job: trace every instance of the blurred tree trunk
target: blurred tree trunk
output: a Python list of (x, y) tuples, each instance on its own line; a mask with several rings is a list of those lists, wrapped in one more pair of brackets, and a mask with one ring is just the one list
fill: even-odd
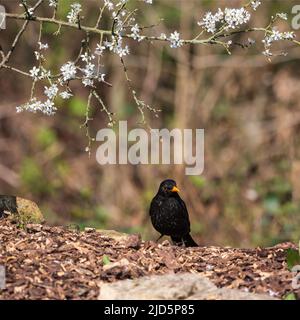
[[(174, 123), (174, 127), (181, 129), (188, 128), (188, 121), (191, 109), (192, 98), (192, 94), (191, 90), (192, 86), (191, 71), (191, 56), (190, 51), (186, 48), (184, 49), (182, 48), (177, 50), (177, 66), (176, 75), (175, 96)], [(193, 3), (189, 1), (185, 2), (181, 0), (180, 5), (181, 18), (180, 21), (181, 38), (182, 37), (189, 40), (192, 36), (192, 29), (190, 25), (191, 21), (190, 17), (190, 13), (193, 7)], [(175, 168), (175, 176), (180, 177), (179, 184), (183, 184), (183, 180), (184, 172), (184, 165), (176, 165)]]

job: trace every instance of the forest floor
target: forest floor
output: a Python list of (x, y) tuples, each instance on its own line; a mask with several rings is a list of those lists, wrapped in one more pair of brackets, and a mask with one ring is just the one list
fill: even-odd
[[(0, 292), (0, 299), (97, 299), (102, 283), (125, 279), (133, 279), (147, 275), (154, 275), (170, 273), (182, 273), (187, 272), (198, 273), (207, 277), (218, 287), (236, 288), (249, 292), (264, 293), (277, 298), (283, 298), (288, 294), (293, 292), (291, 284), (294, 274), (288, 270), (286, 262), (286, 249), (297, 247), (291, 243), (285, 243), (269, 248), (241, 249), (225, 247), (215, 247), (183, 248), (172, 246), (167, 240), (160, 244), (151, 241), (143, 242), (138, 235), (133, 235), (114, 237), (91, 229), (81, 232), (63, 227), (52, 227), (45, 225), (31, 224), (25, 229), (21, 229), (6, 219), (0, 219), (0, 264), (6, 268), (6, 288)], [(300, 298), (300, 290), (294, 291), (296, 297)]]

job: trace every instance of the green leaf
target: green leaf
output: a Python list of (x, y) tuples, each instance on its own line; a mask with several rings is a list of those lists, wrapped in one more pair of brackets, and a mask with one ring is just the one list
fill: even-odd
[(108, 256), (106, 255), (105, 254), (102, 258), (103, 265), (107, 265), (111, 263), (111, 262)]
[(205, 178), (201, 176), (190, 176), (189, 178), (194, 185), (198, 188), (201, 189), (205, 186), (206, 182)]
[(37, 136), (36, 137), (39, 144), (43, 147), (48, 147), (53, 144), (56, 140), (57, 139), (55, 131), (49, 128), (42, 128), (37, 132)]
[(268, 196), (263, 202), (264, 209), (268, 212), (272, 214), (276, 214), (279, 213), (280, 207), (279, 199), (277, 197), (273, 196)]
[(294, 293), (291, 293), (287, 294), (284, 298), (284, 300), (297, 300), (295, 294)]
[(76, 98), (76, 97), (72, 99), (71, 99), (69, 103), (70, 103), (69, 105), (70, 109), (69, 109), (71, 114), (78, 117), (81, 117), (85, 115), (87, 106), (86, 101), (80, 98)]
[(298, 250), (292, 249), (288, 249), (287, 252), (287, 264), (290, 271), (295, 265), (299, 265), (300, 263), (300, 256)]

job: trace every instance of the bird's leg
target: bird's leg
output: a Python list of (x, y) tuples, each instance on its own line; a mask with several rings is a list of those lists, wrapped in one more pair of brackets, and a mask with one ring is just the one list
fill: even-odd
[(157, 242), (165, 235), (161, 234), (160, 237), (155, 241)]
[(180, 247), (186, 248), (184, 247), (186, 247), (185, 242), (183, 238), (178, 238), (181, 240), (179, 240), (177, 245)]

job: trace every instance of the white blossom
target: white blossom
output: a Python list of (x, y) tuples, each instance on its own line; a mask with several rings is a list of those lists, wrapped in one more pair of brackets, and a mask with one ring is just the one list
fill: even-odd
[(272, 42), (283, 40), (291, 40), (295, 38), (295, 36), (294, 32), (290, 31), (291, 32), (281, 32), (274, 27), (271, 31), (271, 33), (266, 36), (262, 41), (264, 43), (265, 49), (269, 49), (265, 53), (269, 54), (271, 45), (274, 43)]
[(89, 55), (88, 52), (85, 52), (84, 54), (80, 56), (82, 61), (88, 63), (94, 59), (96, 57), (93, 55)]
[(39, 48), (39, 50), (45, 50), (49, 48), (49, 45), (46, 43), (44, 44), (40, 42), (38, 42)]
[(237, 9), (225, 8), (224, 13), (219, 7), (218, 10), (214, 15), (212, 12), (207, 12), (202, 20), (198, 22), (198, 25), (203, 27), (207, 32), (211, 33), (215, 33), (218, 28), (218, 24), (223, 25), (225, 30), (235, 29), (240, 26), (248, 22), (251, 18), (251, 14), (244, 8)]
[(88, 86), (92, 87), (94, 84), (94, 83), (93, 79), (88, 78), (84, 78), (82, 81), (82, 82), (86, 88)]
[(97, 44), (97, 46), (95, 50), (95, 54), (101, 56), (103, 55), (103, 51), (107, 48), (106, 47), (99, 44)]
[(107, 76), (103, 73), (100, 73), (98, 76), (98, 80), (102, 82), (106, 81), (105, 80), (105, 76)]
[(132, 31), (131, 35), (134, 40), (136, 40), (140, 41), (144, 38), (140, 35), (140, 28), (138, 24), (136, 24), (132, 26), (131, 29), (131, 33)]
[(173, 48), (177, 48), (182, 46), (183, 45), (183, 41), (180, 38), (180, 34), (176, 31), (174, 31), (170, 36), (168, 40), (170, 41), (170, 47)]
[(104, 2), (105, 6), (109, 9), (107, 10), (111, 10), (110, 11), (114, 9), (114, 5), (113, 2), (112, 2), (108, 0), (104, 0)]
[(26, 11), (27, 14), (28, 12), (29, 16), (32, 16), (34, 12), (34, 8), (33, 7), (29, 7), (28, 2), (27, 4), (27, 0), (19, 1), (22, 2), (18, 5), (21, 7), (25, 7), (23, 6), (25, 5), (27, 9), (27, 13)]
[(107, 41), (108, 40), (104, 41), (104, 46), (110, 50), (111, 51), (112, 51), (114, 47), (113, 42)]
[(28, 8), (28, 12), (30, 16), (32, 16), (34, 12), (34, 8), (30, 7), (32, 8)]
[[(127, 10), (124, 6), (129, 0), (103, 0), (105, 8), (109, 10), (110, 16), (113, 20), (114, 29), (110, 38), (102, 43), (98, 43), (94, 52), (87, 51), (80, 55), (80, 61), (75, 66), (75, 62), (69, 61), (62, 65), (60, 69), (61, 75), (55, 79), (55, 84), (51, 84), (51, 72), (43, 67), (44, 58), (43, 51), (49, 48), (48, 43), (38, 42), (38, 49), (34, 53), (35, 57), (39, 62), (39, 66), (35, 66), (28, 72), (34, 81), (47, 79), (50, 85), (44, 87), (45, 101), (40, 101), (34, 98), (22, 106), (17, 107), (17, 113), (26, 110), (32, 112), (41, 112), (48, 115), (54, 114), (57, 109), (54, 104), (54, 100), (58, 95), (63, 99), (70, 99), (73, 95), (70, 89), (66, 84), (67, 80), (80, 79), (82, 84), (86, 87), (94, 87), (96, 82), (105, 82), (105, 74), (100, 72), (99, 58), (106, 49), (116, 54), (120, 57), (126, 56), (130, 53), (128, 45), (125, 42), (128, 37), (138, 41), (142, 41), (145, 37), (141, 35), (142, 27), (137, 23), (132, 11)], [(261, 4), (259, 0), (251, 0), (244, 7), (238, 8), (224, 8), (223, 10), (219, 8), (214, 12), (206, 12), (204, 16), (198, 23), (205, 31), (214, 35), (207, 41), (213, 43), (220, 43), (216, 41), (220, 35), (225, 38), (222, 43), (226, 47), (228, 52), (233, 42), (228, 36), (231, 34), (230, 30), (235, 30), (248, 23), (251, 17), (252, 10), (256, 11)], [(281, 32), (275, 26), (276, 17), (287, 21), (288, 17), (286, 13), (276, 13), (272, 18), (271, 23), (268, 27), (259, 29), (265, 31), (263, 40), (264, 48), (263, 55), (269, 58), (275, 55), (272, 51), (272, 44), (277, 41), (286, 40), (292, 40), (296, 37), (293, 31)], [(168, 36), (162, 32), (159, 37), (155, 39), (168, 41), (171, 48), (179, 48), (185, 43), (190, 42), (180, 38), (180, 33), (176, 30)], [(81, 3), (75, 2), (71, 6), (67, 16), (69, 22), (75, 24), (79, 23), (79, 15), (82, 11)], [(57, 8), (58, 0), (48, 0), (49, 7)], [(244, 47), (252, 45), (256, 42), (249, 37)], [(24, 0), (30, 15), (33, 14), (33, 8), (27, 6), (26, 0)], [(153, 0), (142, 0), (147, 4), (153, 4)], [(58, 85), (63, 86), (65, 91), (60, 92)], [(238, 31), (248, 33), (247, 27)], [(197, 39), (202, 35), (200, 34), (194, 39)], [(95, 60), (98, 55), (98, 62)], [(282, 51), (281, 55), (286, 54)]]
[(161, 33), (160, 36), (160, 37), (162, 40), (166, 40), (167, 39), (167, 35), (165, 33)]
[(245, 8), (235, 9), (231, 9), (225, 8), (224, 15), (224, 19), (227, 24), (228, 25), (224, 28), (227, 30), (230, 29), (234, 29), (241, 25), (245, 24), (246, 23), (250, 20), (251, 16), (251, 15)]
[(37, 60), (41, 60), (39, 59), (43, 56), (39, 53), (41, 52), (35, 51), (34, 52), (36, 59)]
[(73, 97), (73, 94), (67, 91), (64, 91), (59, 94), (62, 99), (69, 99), (72, 95)]
[(257, 0), (255, 0), (251, 2), (251, 6), (254, 11), (256, 11), (257, 8), (261, 5), (261, 1)]
[(292, 31), (288, 31), (290, 32), (284, 32), (283, 34), (283, 38), (286, 40), (291, 40), (295, 38), (296, 36), (294, 32)]
[(271, 57), (273, 55), (271, 51), (269, 50), (271, 49), (267, 49), (261, 53), (263, 54), (263, 55), (267, 57)]
[(50, 101), (52, 100), (48, 100), (42, 104), (42, 109), (41, 111), (45, 114), (50, 116), (51, 115), (55, 114), (55, 111), (58, 109), (54, 106), (54, 102)]
[(89, 62), (89, 64), (88, 62), (83, 70), (82, 70), (86, 77), (90, 78), (94, 77), (95, 71), (95, 64)]
[[(84, 68), (85, 69), (79, 69), (83, 72), (84, 76), (82, 80), (82, 82), (84, 85), (85, 86), (93, 86), (94, 84), (94, 79), (96, 79), (97, 78), (96, 73), (96, 68), (95, 64), (91, 63), (92, 62), (87, 62), (87, 63)], [(90, 61), (89, 59), (88, 61)]]
[(120, 57), (122, 57), (128, 55), (130, 53), (129, 48), (127, 45), (123, 48), (118, 48), (117, 52)]
[(23, 105), (16, 108), (17, 113), (24, 112), (22, 111), (27, 111), (35, 113), (39, 111), (47, 115), (53, 115), (57, 109), (54, 105), (54, 104), (55, 103), (48, 99), (47, 101), (43, 102), (40, 101), (35, 98), (34, 98), (30, 100), (30, 101)]
[(62, 66), (60, 70), (62, 72), (63, 80), (66, 81), (70, 80), (71, 79), (75, 78), (77, 70), (75, 65), (74, 62), (68, 62)]
[(272, 31), (272, 33), (269, 38), (272, 40), (270, 41), (277, 41), (282, 39), (282, 33), (277, 30), (278, 29), (273, 28)]
[(58, 1), (59, 0), (49, 0), (49, 7), (55, 7), (56, 9)]
[(79, 14), (82, 10), (81, 4), (77, 3), (75, 3), (71, 5), (71, 9), (67, 16), (67, 18), (69, 22), (70, 23), (74, 23), (74, 24), (78, 22), (78, 16)]
[(58, 92), (58, 88), (56, 84), (53, 84), (49, 87), (45, 86), (44, 89), (45, 89), (44, 92), (47, 97), (52, 100), (56, 96)]
[(218, 23), (223, 20), (224, 16), (224, 14), (223, 12), (219, 7), (218, 10), (215, 14), (212, 14), (212, 12), (207, 12), (202, 20), (198, 22), (198, 25), (203, 27), (206, 31), (210, 33), (214, 33), (217, 29), (217, 23)]
[(117, 54), (121, 57), (125, 56), (129, 54), (129, 48), (126, 44), (123, 48), (123, 40), (121, 36), (117, 37), (119, 38), (113, 37), (112, 36), (112, 41), (104, 41), (104, 46), (110, 50)]
[(51, 76), (51, 72), (50, 70), (46, 70), (46, 69), (42, 67), (41, 69), (40, 76), (37, 78), (40, 80), (47, 78), (50, 78)]
[(34, 98), (25, 104), (21, 106), (16, 107), (17, 114), (23, 111), (27, 111), (35, 113), (42, 110), (42, 102), (37, 100), (38, 99)]
[(39, 76), (40, 69), (35, 66), (29, 71), (29, 72), (32, 78), (34, 78), (36, 81), (38, 78), (38, 74)]
[(276, 16), (283, 20), (287, 20), (288, 18), (286, 13), (277, 13)]

